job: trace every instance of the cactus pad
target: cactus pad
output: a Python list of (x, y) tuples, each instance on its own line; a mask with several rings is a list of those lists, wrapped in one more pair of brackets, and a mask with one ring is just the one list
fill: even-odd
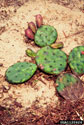
[(68, 58), (69, 62), (68, 60), (71, 70), (78, 75), (80, 75), (84, 74), (84, 53), (83, 55), (84, 51), (84, 46), (79, 46), (75, 48), (70, 52), (69, 56), (69, 60)]
[(57, 75), (61, 72), (65, 70), (67, 63), (67, 58), (66, 54), (62, 51), (58, 49), (54, 49), (48, 46), (41, 48), (37, 53), (36, 58), (36, 62), (39, 68), (43, 71), (50, 74), (56, 74)]
[(58, 84), (57, 89), (57, 90), (60, 94), (62, 96), (66, 99), (68, 99), (72, 101), (72, 100), (76, 100), (80, 98), (81, 98), (81, 97), (83, 93), (83, 87), (82, 83), (79, 78), (74, 75), (70, 73), (64, 73), (59, 76), (58, 77), (56, 81), (56, 84)]
[(52, 45), (50, 44), (54, 43), (57, 38), (57, 32), (55, 28), (51, 26), (45, 25), (43, 26), (42, 26), (39, 28), (38, 29), (35, 35), (35, 43), (39, 46), (43, 47), (47, 45)]
[(16, 83), (16, 84), (25, 82), (26, 81), (31, 78), (34, 73), (35, 72), (37, 68), (36, 64), (25, 62), (19, 62), (9, 67), (6, 72), (6, 77), (7, 81), (9, 81), (11, 83)]

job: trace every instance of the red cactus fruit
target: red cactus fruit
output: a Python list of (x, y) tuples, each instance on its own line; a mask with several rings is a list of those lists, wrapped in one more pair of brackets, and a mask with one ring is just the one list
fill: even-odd
[(40, 27), (43, 23), (43, 19), (41, 15), (39, 14), (37, 15), (36, 16), (36, 21), (37, 27)]
[(28, 26), (32, 31), (34, 34), (36, 31), (36, 27), (34, 23), (33, 22), (29, 22), (28, 25)]
[(84, 51), (81, 51), (81, 54), (84, 55)]
[(31, 39), (34, 40), (34, 35), (31, 29), (29, 29), (29, 28), (25, 30), (25, 36), (26, 36)]

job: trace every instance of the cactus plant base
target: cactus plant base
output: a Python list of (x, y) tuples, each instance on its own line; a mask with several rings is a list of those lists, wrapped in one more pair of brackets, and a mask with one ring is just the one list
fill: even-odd
[(35, 42), (38, 46), (43, 47), (47, 45), (52, 45), (50, 44), (54, 43), (57, 38), (57, 32), (55, 28), (51, 26), (47, 25), (44, 25), (39, 28), (38, 29), (35, 35)]
[(83, 55), (84, 51), (84, 46), (80, 46), (76, 47), (70, 52), (68, 61), (71, 69), (75, 74), (80, 75), (84, 74), (84, 53)]
[(6, 78), (8, 82), (18, 84), (18, 83), (22, 83), (26, 81), (31, 78), (34, 73), (35, 72), (37, 68), (36, 64), (25, 62), (19, 62), (13, 65), (8, 68), (5, 75), (6, 75)]
[(59, 75), (56, 81), (56, 84), (58, 84), (57, 89), (58, 93), (59, 92), (61, 96), (68, 100), (73, 101), (80, 100), (78, 99), (82, 98), (83, 92), (83, 85), (79, 78), (74, 75), (70, 73), (61, 73), (63, 74)]
[(67, 63), (67, 57), (65, 53), (61, 50), (57, 49), (54, 49), (48, 46), (42, 48), (37, 52), (36, 57), (36, 61), (37, 65), (40, 69), (46, 73), (50, 74), (54, 74), (58, 75), (60, 73), (65, 70)]

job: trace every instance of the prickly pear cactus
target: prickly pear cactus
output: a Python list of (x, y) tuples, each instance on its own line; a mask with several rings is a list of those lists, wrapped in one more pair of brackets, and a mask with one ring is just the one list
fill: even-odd
[(62, 51), (58, 49), (54, 49), (48, 46), (41, 48), (37, 53), (36, 58), (36, 62), (38, 67), (45, 72), (51, 74), (56, 74), (57, 75), (61, 72), (65, 70), (67, 63), (67, 58), (66, 54)]
[(31, 78), (34, 73), (35, 72), (37, 68), (36, 64), (25, 62), (19, 62), (9, 67), (6, 72), (6, 79), (11, 83), (16, 83), (16, 84), (25, 82), (26, 81)]
[(54, 43), (57, 38), (57, 32), (55, 28), (51, 26), (47, 25), (44, 25), (39, 28), (38, 29), (35, 35), (35, 42), (38, 46), (43, 47), (47, 45), (52, 45), (50, 44)]
[(70, 73), (64, 73), (59, 76), (58, 77), (56, 81), (56, 83), (58, 86), (57, 85), (57, 90), (60, 94), (62, 96), (66, 99), (68, 99), (72, 101), (76, 100), (82, 97), (83, 91), (83, 87), (82, 83), (79, 78), (74, 75)]
[(70, 52), (68, 60), (69, 64), (71, 69), (75, 74), (80, 75), (84, 74), (84, 46), (80, 46), (76, 47)]

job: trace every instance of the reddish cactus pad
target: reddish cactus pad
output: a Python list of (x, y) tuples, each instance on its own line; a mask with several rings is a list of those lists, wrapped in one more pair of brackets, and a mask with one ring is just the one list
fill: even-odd
[(36, 21), (37, 27), (41, 27), (43, 23), (43, 19), (41, 15), (39, 14), (37, 15), (36, 16)]
[(29, 28), (25, 30), (25, 37), (26, 35), (29, 39), (33, 40), (34, 39), (34, 35), (31, 29), (30, 30)]
[(36, 27), (34, 23), (33, 22), (29, 22), (31, 23), (28, 23), (28, 26), (32, 31), (34, 34), (36, 31)]

